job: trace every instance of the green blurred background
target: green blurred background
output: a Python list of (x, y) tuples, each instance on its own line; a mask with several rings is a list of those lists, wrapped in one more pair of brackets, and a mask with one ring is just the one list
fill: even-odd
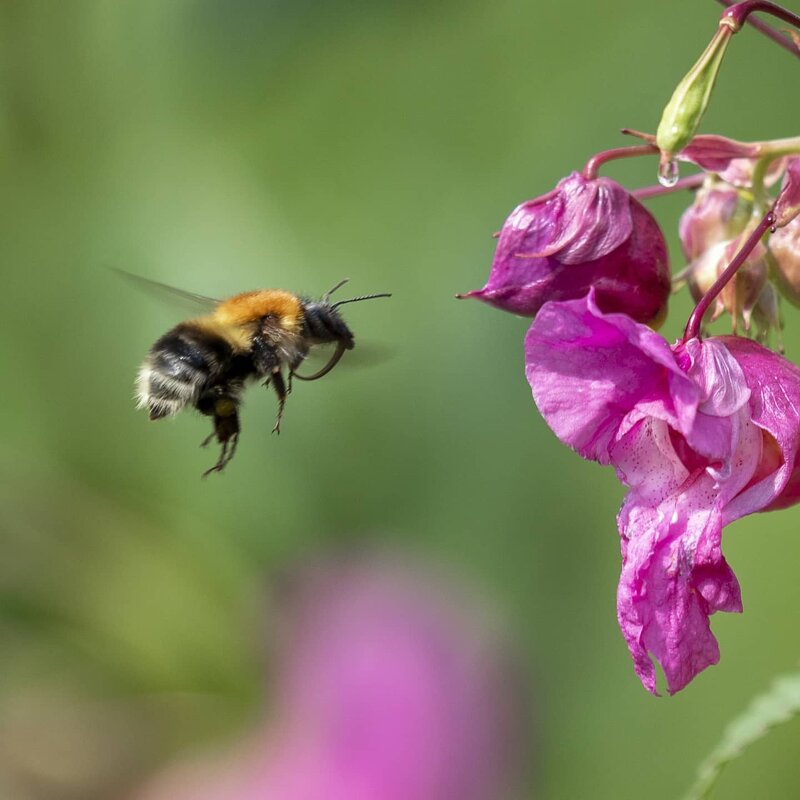
[[(521, 369), (525, 321), (452, 295), (484, 283), (494, 247), (491, 235), (516, 203), (544, 192), (599, 150), (623, 144), (620, 126), (653, 131), (672, 88), (712, 36), (721, 7), (710, 1), (545, 3), (518, 0), (417, 2), (161, 0), (21, 1), (0, 4), (0, 127), (2, 295), (0, 655), (0, 797), (21, 800), (113, 797), (189, 747), (237, 736), (261, 714), (269, 604), (281, 575), (321, 548), (359, 543), (405, 548), (466, 578), (498, 611), (511, 633), (535, 696), (537, 741), (522, 798), (676, 798), (727, 721), (776, 675), (798, 665), (800, 508), (746, 519), (726, 530), (725, 551), (742, 584), (746, 613), (714, 618), (723, 660), (674, 698), (653, 699), (637, 681), (614, 615), (620, 552), (614, 519), (623, 493), (613, 474), (561, 447), (537, 414)], [(318, 295), (347, 275), (352, 293), (391, 291), (394, 299), (350, 306), (345, 314), (358, 339), (390, 357), (294, 389), (279, 438), (271, 435), (275, 397), (254, 387), (248, 392), (239, 452), (224, 474), (199, 480), (215, 454), (197, 449), (209, 423), (195, 414), (155, 425), (132, 405), (133, 376), (150, 343), (187, 313), (140, 292), (109, 271), (114, 266), (213, 297), (267, 285)], [(796, 62), (750, 29), (734, 40), (703, 130), (749, 140), (797, 134)], [(718, 797), (794, 798), (800, 794), (800, 726), (774, 733), (724, 774)], [(674, 270), (682, 266), (675, 230), (684, 195), (648, 201), (669, 236)], [(607, 166), (604, 172), (633, 187), (654, 182), (654, 158)], [(787, 354), (800, 360), (800, 313), (785, 308)], [(691, 308), (680, 294), (663, 332), (674, 339)]]

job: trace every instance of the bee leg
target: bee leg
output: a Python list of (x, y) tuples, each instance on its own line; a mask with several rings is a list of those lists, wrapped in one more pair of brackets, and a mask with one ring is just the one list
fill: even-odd
[(213, 472), (221, 472), (224, 468), (232, 459), (235, 453), (238, 443), (239, 436), (237, 432), (229, 439), (222, 442), (222, 446), (219, 458), (216, 464), (204, 472), (202, 475), (203, 479)]
[(278, 398), (278, 410), (275, 424), (272, 430), (273, 433), (280, 434), (280, 427), (283, 414), (288, 393), (283, 376), (280, 371), (276, 369), (271, 376), (271, 382)]
[(231, 397), (222, 397), (215, 403), (213, 415), (214, 429), (213, 433), (203, 442), (203, 446), (207, 445), (215, 437), (221, 446), (220, 456), (216, 464), (204, 473), (203, 478), (212, 472), (220, 472), (230, 461), (234, 456), (238, 443), (240, 428), (236, 402)]

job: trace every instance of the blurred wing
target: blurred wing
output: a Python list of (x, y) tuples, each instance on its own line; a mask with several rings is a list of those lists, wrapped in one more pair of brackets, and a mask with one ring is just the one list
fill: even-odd
[(125, 279), (133, 283), (151, 295), (163, 298), (168, 297), (179, 300), (192, 311), (200, 310), (207, 312), (215, 308), (221, 301), (190, 292), (150, 279), (139, 276), (118, 268), (113, 268), (116, 273)]
[[(301, 380), (309, 380), (325, 369), (336, 356), (338, 344), (334, 342), (312, 346), (311, 350), (293, 375)], [(353, 351), (346, 351), (341, 357), (341, 362), (346, 365), (346, 369), (367, 367), (382, 363), (388, 360), (393, 354), (390, 348), (373, 344), (371, 345), (356, 345)]]

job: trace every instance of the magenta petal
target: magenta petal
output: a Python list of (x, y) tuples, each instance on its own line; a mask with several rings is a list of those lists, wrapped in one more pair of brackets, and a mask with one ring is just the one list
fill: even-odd
[(732, 161), (739, 159), (753, 159), (758, 157), (758, 149), (757, 145), (739, 142), (719, 135), (696, 135), (687, 146), (678, 155), (679, 159), (694, 163), (710, 172), (722, 172), (729, 167)]
[(588, 180), (576, 172), (559, 183), (556, 197), (560, 203), (559, 213), (552, 216), (553, 230), (549, 231), (550, 241), (542, 250), (530, 254), (543, 257), (556, 256), (562, 264), (578, 264), (599, 259), (614, 250), (630, 237), (633, 225), (630, 204), (631, 196), (621, 185), (607, 178)]
[(698, 468), (691, 475), (677, 463), (676, 454), (668, 447), (664, 421), (650, 420), (629, 432), (613, 449), (612, 460), (633, 486), (617, 518), (622, 542), (623, 564), (618, 593), (618, 618), (633, 658), (636, 671), (646, 688), (655, 694), (655, 672), (651, 656), (663, 667), (670, 694), (680, 690), (701, 671), (719, 660), (718, 646), (710, 630), (709, 616), (717, 611), (741, 612), (741, 600), (738, 582), (721, 554), (722, 508), (751, 478), (760, 457), (759, 430), (749, 421), (747, 410), (740, 410), (729, 426), (731, 433), (730, 449), (740, 467), (724, 480)]
[(800, 368), (781, 356), (751, 340), (740, 337), (719, 337), (742, 368), (750, 393), (749, 408), (753, 423), (770, 435), (780, 452), (780, 462), (778, 466), (740, 494), (725, 510), (725, 524), (755, 511), (787, 507), (800, 499), (800, 478), (795, 474), (800, 446)]
[(532, 324), (525, 339), (526, 373), (536, 404), (548, 424), (562, 441), (586, 458), (609, 464), (608, 449), (628, 413), (636, 408), (639, 415), (650, 415), (666, 420), (678, 430), (688, 430), (693, 422), (699, 394), (695, 385), (679, 368), (666, 341), (652, 330), (621, 314), (602, 315), (591, 296), (582, 300), (546, 304)]
[(701, 342), (696, 339), (689, 340), (682, 348), (690, 359), (690, 365), (685, 373), (695, 381), (701, 392), (699, 411), (713, 416), (722, 417), (730, 416), (745, 406), (749, 400), (751, 392), (746, 383), (744, 372), (739, 364), (721, 340), (712, 338)]
[(656, 694), (656, 676), (650, 654), (662, 665), (670, 694), (680, 690), (701, 671), (719, 660), (718, 645), (710, 629), (709, 615), (717, 610), (742, 611), (738, 582), (720, 552), (721, 520), (718, 508), (705, 504), (705, 497), (713, 495), (712, 478), (703, 474), (692, 485), (655, 507), (637, 504), (633, 495), (625, 504), (619, 516), (620, 533), (623, 538), (623, 565), (617, 597), (618, 619), (633, 659), (635, 670), (647, 690)]
[(761, 458), (761, 431), (750, 421), (748, 408), (741, 408), (725, 421), (729, 435), (727, 464), (736, 463), (736, 469), (722, 471), (696, 466), (692, 472), (677, 463), (677, 455), (669, 446), (664, 421), (648, 419), (617, 442), (612, 451), (611, 459), (632, 487), (617, 518), (622, 542), (623, 565), (618, 594), (618, 617), (637, 672), (645, 687), (655, 694), (655, 672), (650, 656), (662, 666), (670, 694), (682, 689), (696, 674), (719, 660), (719, 649), (710, 629), (709, 616), (717, 611), (741, 612), (740, 586), (721, 553), (721, 535), (725, 508), (752, 479)]

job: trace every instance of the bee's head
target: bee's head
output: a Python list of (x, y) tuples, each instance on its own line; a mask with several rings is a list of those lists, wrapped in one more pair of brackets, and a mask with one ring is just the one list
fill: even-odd
[(309, 338), (319, 343), (338, 341), (346, 349), (351, 349), (354, 345), (353, 335), (339, 313), (338, 308), (344, 304), (382, 297), (391, 297), (387, 293), (361, 296), (332, 303), (329, 298), (334, 292), (347, 282), (346, 278), (337, 284), (317, 301), (307, 301), (304, 307), (306, 328)]

